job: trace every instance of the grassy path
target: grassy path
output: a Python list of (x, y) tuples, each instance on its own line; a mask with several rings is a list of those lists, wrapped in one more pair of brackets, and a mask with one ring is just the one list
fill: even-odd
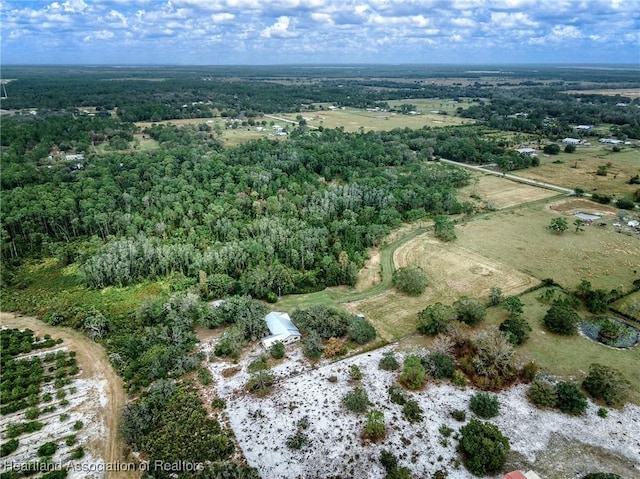
[(277, 304), (279, 308), (287, 310), (292, 310), (296, 308), (305, 308), (319, 304), (337, 304), (363, 300), (376, 296), (383, 293), (392, 287), (392, 275), (395, 268), (393, 257), (396, 249), (406, 242), (411, 240), (427, 231), (429, 227), (421, 226), (417, 226), (412, 230), (399, 238), (383, 246), (380, 250), (381, 281), (376, 285), (363, 291), (355, 291), (354, 289), (345, 287), (337, 287), (327, 288), (321, 291), (305, 294), (289, 295), (282, 297)]

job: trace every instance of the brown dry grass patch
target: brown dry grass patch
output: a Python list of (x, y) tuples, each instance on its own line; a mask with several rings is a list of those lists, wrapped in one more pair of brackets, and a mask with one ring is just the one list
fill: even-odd
[(492, 286), (500, 286), (507, 295), (516, 294), (537, 283), (536, 279), (524, 273), (519, 272), (497, 260), (485, 257), (478, 253), (454, 243), (443, 243), (437, 240), (429, 233), (425, 233), (402, 245), (394, 252), (394, 263), (396, 267), (411, 265), (418, 265), (426, 271), (431, 284), (423, 294), (415, 297), (405, 295), (391, 289), (379, 295), (345, 305), (350, 311), (363, 313), (373, 324), (381, 337), (386, 340), (393, 340), (413, 333), (417, 325), (417, 313), (429, 304), (437, 302), (451, 303), (463, 295), (477, 297), (486, 296)]
[(503, 209), (525, 203), (552, 197), (558, 194), (557, 192), (533, 186), (515, 182), (507, 179), (492, 175), (479, 175), (472, 179), (470, 184), (459, 190), (459, 198), (469, 201), (477, 201), (470, 195), (479, 196), (482, 203), (490, 202), (494, 204), (495, 209)]
[[(638, 185), (629, 184), (629, 179), (640, 172), (640, 164), (637, 159), (640, 152), (637, 146), (625, 145), (620, 152), (614, 152), (611, 147), (607, 147), (597, 144), (588, 147), (578, 146), (576, 152), (570, 154), (562, 152), (557, 155), (541, 155), (539, 167), (520, 170), (516, 173), (523, 177), (546, 182), (569, 188), (581, 187), (588, 192), (595, 192), (599, 194), (622, 195), (630, 196), (638, 189)], [(595, 174), (600, 166), (607, 166), (607, 176), (600, 176)], [(590, 138), (591, 143), (598, 141)]]
[(549, 209), (564, 214), (574, 214), (580, 212), (597, 215), (614, 215), (617, 213), (617, 209), (612, 207), (606, 206), (590, 200), (581, 198), (580, 199), (570, 198), (569, 199), (559, 200), (548, 205)]
[(369, 256), (363, 267), (358, 273), (356, 280), (355, 291), (363, 291), (372, 287), (380, 283), (381, 279), (380, 272), (380, 253), (377, 248), (370, 251)]

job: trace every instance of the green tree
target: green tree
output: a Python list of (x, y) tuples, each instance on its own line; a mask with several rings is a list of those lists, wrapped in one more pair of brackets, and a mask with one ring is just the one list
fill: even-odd
[(531, 383), (527, 391), (527, 396), (531, 403), (540, 408), (555, 408), (557, 403), (557, 393), (555, 385), (548, 379), (541, 377), (536, 377)]
[(259, 396), (263, 396), (269, 393), (275, 381), (275, 377), (273, 373), (270, 369), (261, 369), (250, 374), (250, 378), (247, 384), (247, 390), (250, 392)]
[(486, 313), (486, 308), (479, 300), (463, 296), (453, 304), (456, 314), (458, 320), (472, 326), (479, 324), (485, 317)]
[(567, 153), (574, 153), (576, 150), (576, 145), (574, 144), (567, 144), (564, 149), (564, 152)]
[(370, 341), (376, 337), (376, 329), (363, 317), (354, 315), (349, 319), (348, 334), (350, 339), (358, 344), (364, 344)]
[(452, 357), (443, 353), (434, 352), (423, 357), (421, 361), (427, 372), (433, 379), (452, 378), (455, 371), (455, 364)]
[(419, 357), (415, 355), (409, 355), (404, 361), (402, 374), (399, 379), (401, 383), (410, 389), (419, 389), (423, 387), (425, 383), (426, 372)]
[(520, 316), (523, 312), (524, 308), (524, 305), (518, 296), (510, 296), (505, 298), (502, 304), (503, 309), (505, 309), (512, 317), (516, 317)]
[(281, 359), (285, 357), (285, 347), (283, 343), (281, 342), (277, 342), (271, 346), (270, 351), (271, 356), (275, 359)]
[(490, 304), (493, 306), (500, 304), (504, 299), (504, 297), (502, 289), (498, 287), (494, 286), (493, 285), (490, 289), (489, 297), (490, 301)]
[(465, 467), (475, 475), (482, 476), (495, 473), (501, 469), (505, 461), (510, 449), (510, 444), (508, 439), (500, 431), (497, 426), (473, 418), (469, 423), (461, 428), (461, 436), (459, 446), (460, 451), (463, 455)]
[(303, 348), (303, 354), (310, 359), (315, 360), (320, 358), (323, 350), (322, 339), (319, 334), (315, 331), (311, 331), (306, 338), (302, 340)]
[(548, 144), (543, 147), (543, 152), (546, 154), (553, 155), (557, 155), (560, 151), (561, 150), (559, 145), (554, 143), (550, 143), (552, 144)]
[(619, 406), (624, 404), (628, 397), (631, 386), (631, 384), (618, 369), (596, 363), (590, 364), (589, 373), (582, 384), (584, 388), (593, 398), (604, 400), (607, 405), (614, 406)]
[(343, 403), (346, 408), (350, 411), (356, 413), (362, 413), (366, 411), (371, 403), (365, 390), (360, 387), (356, 387), (344, 395), (343, 399)]
[(436, 335), (445, 333), (449, 324), (457, 318), (457, 314), (453, 307), (438, 302), (433, 305), (428, 306), (420, 312), (418, 314), (418, 331), (423, 334), (430, 335)]
[(568, 226), (567, 220), (563, 217), (554, 217), (551, 221), (547, 228), (551, 231), (560, 234), (567, 230)]
[(392, 279), (393, 284), (399, 291), (412, 296), (417, 296), (423, 293), (428, 285), (428, 280), (426, 274), (422, 268), (418, 266), (406, 266), (398, 269), (393, 272)]
[(587, 400), (585, 396), (573, 382), (559, 382), (556, 386), (556, 390), (557, 398), (556, 407), (562, 412), (573, 415), (579, 415), (583, 414), (587, 407)]
[(389, 371), (394, 371), (400, 368), (400, 366), (393, 352), (394, 351), (386, 351), (383, 355), (379, 362), (379, 369)]
[(532, 329), (527, 321), (521, 317), (513, 317), (507, 319), (500, 324), (499, 329), (506, 337), (509, 342), (515, 346), (523, 344), (527, 340)]
[(292, 321), (301, 329), (310, 333), (314, 331), (323, 339), (328, 339), (333, 337), (340, 338), (347, 334), (349, 328), (349, 324), (352, 315), (346, 310), (322, 305), (318, 305), (305, 309), (298, 309), (293, 312), (291, 316)]
[(585, 223), (583, 219), (577, 218), (573, 223), (575, 227), (575, 231), (576, 233), (584, 231), (584, 227)]
[(449, 242), (454, 241), (457, 237), (455, 230), (455, 222), (448, 217), (444, 215), (439, 215), (434, 218), (434, 233), (436, 237), (443, 241)]
[(559, 305), (553, 305), (547, 312), (543, 319), (544, 325), (553, 333), (565, 335), (575, 335), (577, 332), (577, 326), (580, 321), (580, 318), (576, 311), (565, 306)]

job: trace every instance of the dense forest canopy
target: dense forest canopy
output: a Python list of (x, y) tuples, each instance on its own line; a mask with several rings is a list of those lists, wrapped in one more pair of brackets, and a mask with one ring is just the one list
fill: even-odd
[[(12, 148), (4, 150), (5, 171), (17, 173), (3, 176), (3, 255), (10, 257), (57, 252), (68, 261), (81, 260), (88, 284), (95, 287), (126, 284), (179, 271), (194, 279), (201, 270), (210, 275), (226, 275), (239, 291), (263, 298), (270, 292), (288, 293), (353, 282), (364, 257), (364, 250), (376, 244), (390, 229), (407, 220), (440, 213), (459, 213), (470, 207), (457, 201), (454, 189), (467, 183), (468, 172), (447, 165), (424, 161), (435, 145), (434, 132), (425, 129), (422, 133), (400, 130), (389, 133), (350, 134), (339, 130), (300, 133), (286, 143), (266, 140), (255, 141), (233, 148), (222, 149), (213, 132), (156, 125), (147, 132), (162, 145), (156, 152), (112, 152), (90, 155), (79, 170), (64, 161), (45, 164)], [(7, 129), (42, 128), (38, 120), (28, 121), (7, 122)], [(98, 237), (106, 246), (88, 248), (77, 240)], [(91, 128), (126, 129), (95, 118)], [(30, 176), (19, 173), (23, 166), (29, 166)], [(42, 141), (51, 141), (51, 135), (41, 135)]]
[[(141, 394), (126, 407), (121, 432), (131, 448), (149, 459), (212, 461), (211, 469), (197, 477), (258, 477), (255, 470), (228, 461), (235, 449), (228, 430), (210, 417), (192, 381), (195, 374), (206, 378), (205, 357), (194, 354), (197, 327), (227, 327), (214, 353), (234, 357), (246, 342), (266, 334), (263, 318), (268, 309), (262, 300), (277, 301), (280, 295), (316, 291), (333, 285), (353, 285), (370, 247), (376, 247), (389, 232), (403, 223), (434, 217), (437, 237), (445, 238), (438, 225), (448, 226), (449, 240), (454, 238), (452, 215), (473, 213), (474, 206), (458, 199), (456, 190), (470, 182), (468, 171), (437, 160), (443, 158), (465, 163), (494, 163), (504, 171), (536, 166), (539, 160), (517, 154), (504, 133), (538, 142), (576, 134), (574, 124), (605, 125), (618, 139), (640, 138), (640, 100), (592, 93), (599, 87), (640, 88), (637, 70), (531, 66), (326, 66), (232, 67), (2, 67), (8, 98), (2, 98), (0, 246), (3, 309), (36, 313), (51, 324), (72, 326), (102, 344), (130, 394)], [(393, 111), (398, 115), (414, 113), (413, 99), (465, 99), (454, 115), (476, 119), (476, 123), (463, 126), (360, 132), (292, 125), (286, 138), (253, 140), (225, 147), (219, 129), (203, 119), (217, 117), (249, 123), (269, 113), (288, 113), (337, 107), (390, 109), (395, 99), (403, 103)], [(375, 338), (376, 330), (364, 319), (342, 310), (322, 307), (291, 313), (306, 336), (306, 351), (327, 340), (347, 337), (359, 345)], [(188, 125), (157, 124), (141, 127), (133, 122), (203, 118)], [(141, 136), (153, 147), (140, 148)], [(224, 306), (208, 301), (225, 297)]]

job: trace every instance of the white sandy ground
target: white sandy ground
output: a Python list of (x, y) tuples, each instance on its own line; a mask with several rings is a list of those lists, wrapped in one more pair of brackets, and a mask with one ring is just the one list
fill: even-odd
[[(444, 423), (456, 432), (462, 425), (449, 415), (453, 409), (467, 410), (467, 421), (472, 415), (468, 408), (469, 399), (477, 390), (444, 384), (429, 383), (423, 391), (407, 393), (418, 401), (424, 412), (424, 422), (412, 424), (405, 420), (400, 406), (389, 402), (387, 388), (396, 381), (398, 373), (379, 370), (378, 362), (388, 347), (331, 363), (324, 361), (313, 367), (302, 357), (299, 346), (287, 346), (288, 357), (272, 369), (277, 378), (273, 391), (266, 398), (256, 398), (243, 390), (248, 378), (245, 366), (263, 352), (258, 346), (236, 364), (216, 358), (210, 365), (218, 395), (226, 401), (228, 419), (248, 463), (257, 468), (262, 478), (329, 478), (334, 477), (383, 478), (385, 473), (379, 462), (380, 451), (387, 449), (398, 456), (400, 465), (408, 467), (417, 478), (430, 478), (438, 469), (447, 469), (449, 479), (460, 479), (473, 477), (462, 465), (456, 465), (456, 440), (452, 437), (443, 445), (439, 428)], [(628, 405), (622, 410), (610, 410), (606, 420), (597, 416), (597, 406), (590, 402), (586, 414), (580, 417), (534, 408), (525, 398), (526, 385), (518, 385), (498, 394), (501, 406), (500, 415), (492, 420), (510, 440), (511, 448), (535, 464), (536, 459), (549, 445), (551, 439), (558, 436), (595, 446), (622, 458), (629, 463), (629, 479), (640, 477), (640, 406)], [(373, 408), (383, 411), (387, 425), (386, 438), (376, 444), (365, 443), (361, 438), (366, 416), (348, 412), (341, 404), (343, 395), (356, 385), (349, 378), (349, 367), (357, 363), (364, 375), (360, 385), (366, 389)], [(307, 433), (311, 443), (301, 451), (291, 451), (285, 444), (287, 438), (295, 433), (297, 421), (307, 415), (310, 423)], [(241, 371), (228, 378), (223, 377), (222, 371), (231, 367), (240, 367)], [(203, 344), (203, 351), (211, 352), (213, 343)], [(334, 383), (327, 379), (334, 374), (339, 380)], [(398, 360), (402, 362), (403, 354), (396, 353)]]
[[(64, 467), (72, 462), (74, 467), (69, 468), (68, 479), (104, 479), (104, 459), (95, 454), (97, 444), (101, 444), (106, 434), (106, 430), (101, 411), (106, 402), (107, 380), (83, 379), (76, 377), (69, 386), (63, 388), (68, 392), (71, 387), (76, 387), (76, 393), (67, 393), (68, 406), (60, 406), (56, 399), (51, 403), (40, 403), (41, 409), (53, 403), (57, 407), (54, 412), (42, 414), (37, 420), (45, 424), (40, 431), (20, 436), (18, 449), (10, 455), (0, 460), (0, 472), (38, 460), (37, 449), (46, 442), (53, 441), (59, 446), (52, 458), (52, 463), (57, 467)], [(1, 417), (0, 436), (2, 443), (7, 442), (6, 427), (10, 423), (27, 421), (22, 411)], [(71, 461), (70, 452), (78, 446), (82, 446), (86, 454), (80, 460)], [(49, 392), (55, 396), (56, 389), (50, 383), (42, 386), (42, 393)], [(65, 439), (74, 433), (77, 437), (77, 442), (72, 446), (66, 446)], [(82, 421), (83, 427), (77, 432), (72, 427), (76, 421)], [(59, 416), (64, 413), (70, 415), (67, 420), (61, 421)], [(66, 347), (57, 349), (66, 350)]]

